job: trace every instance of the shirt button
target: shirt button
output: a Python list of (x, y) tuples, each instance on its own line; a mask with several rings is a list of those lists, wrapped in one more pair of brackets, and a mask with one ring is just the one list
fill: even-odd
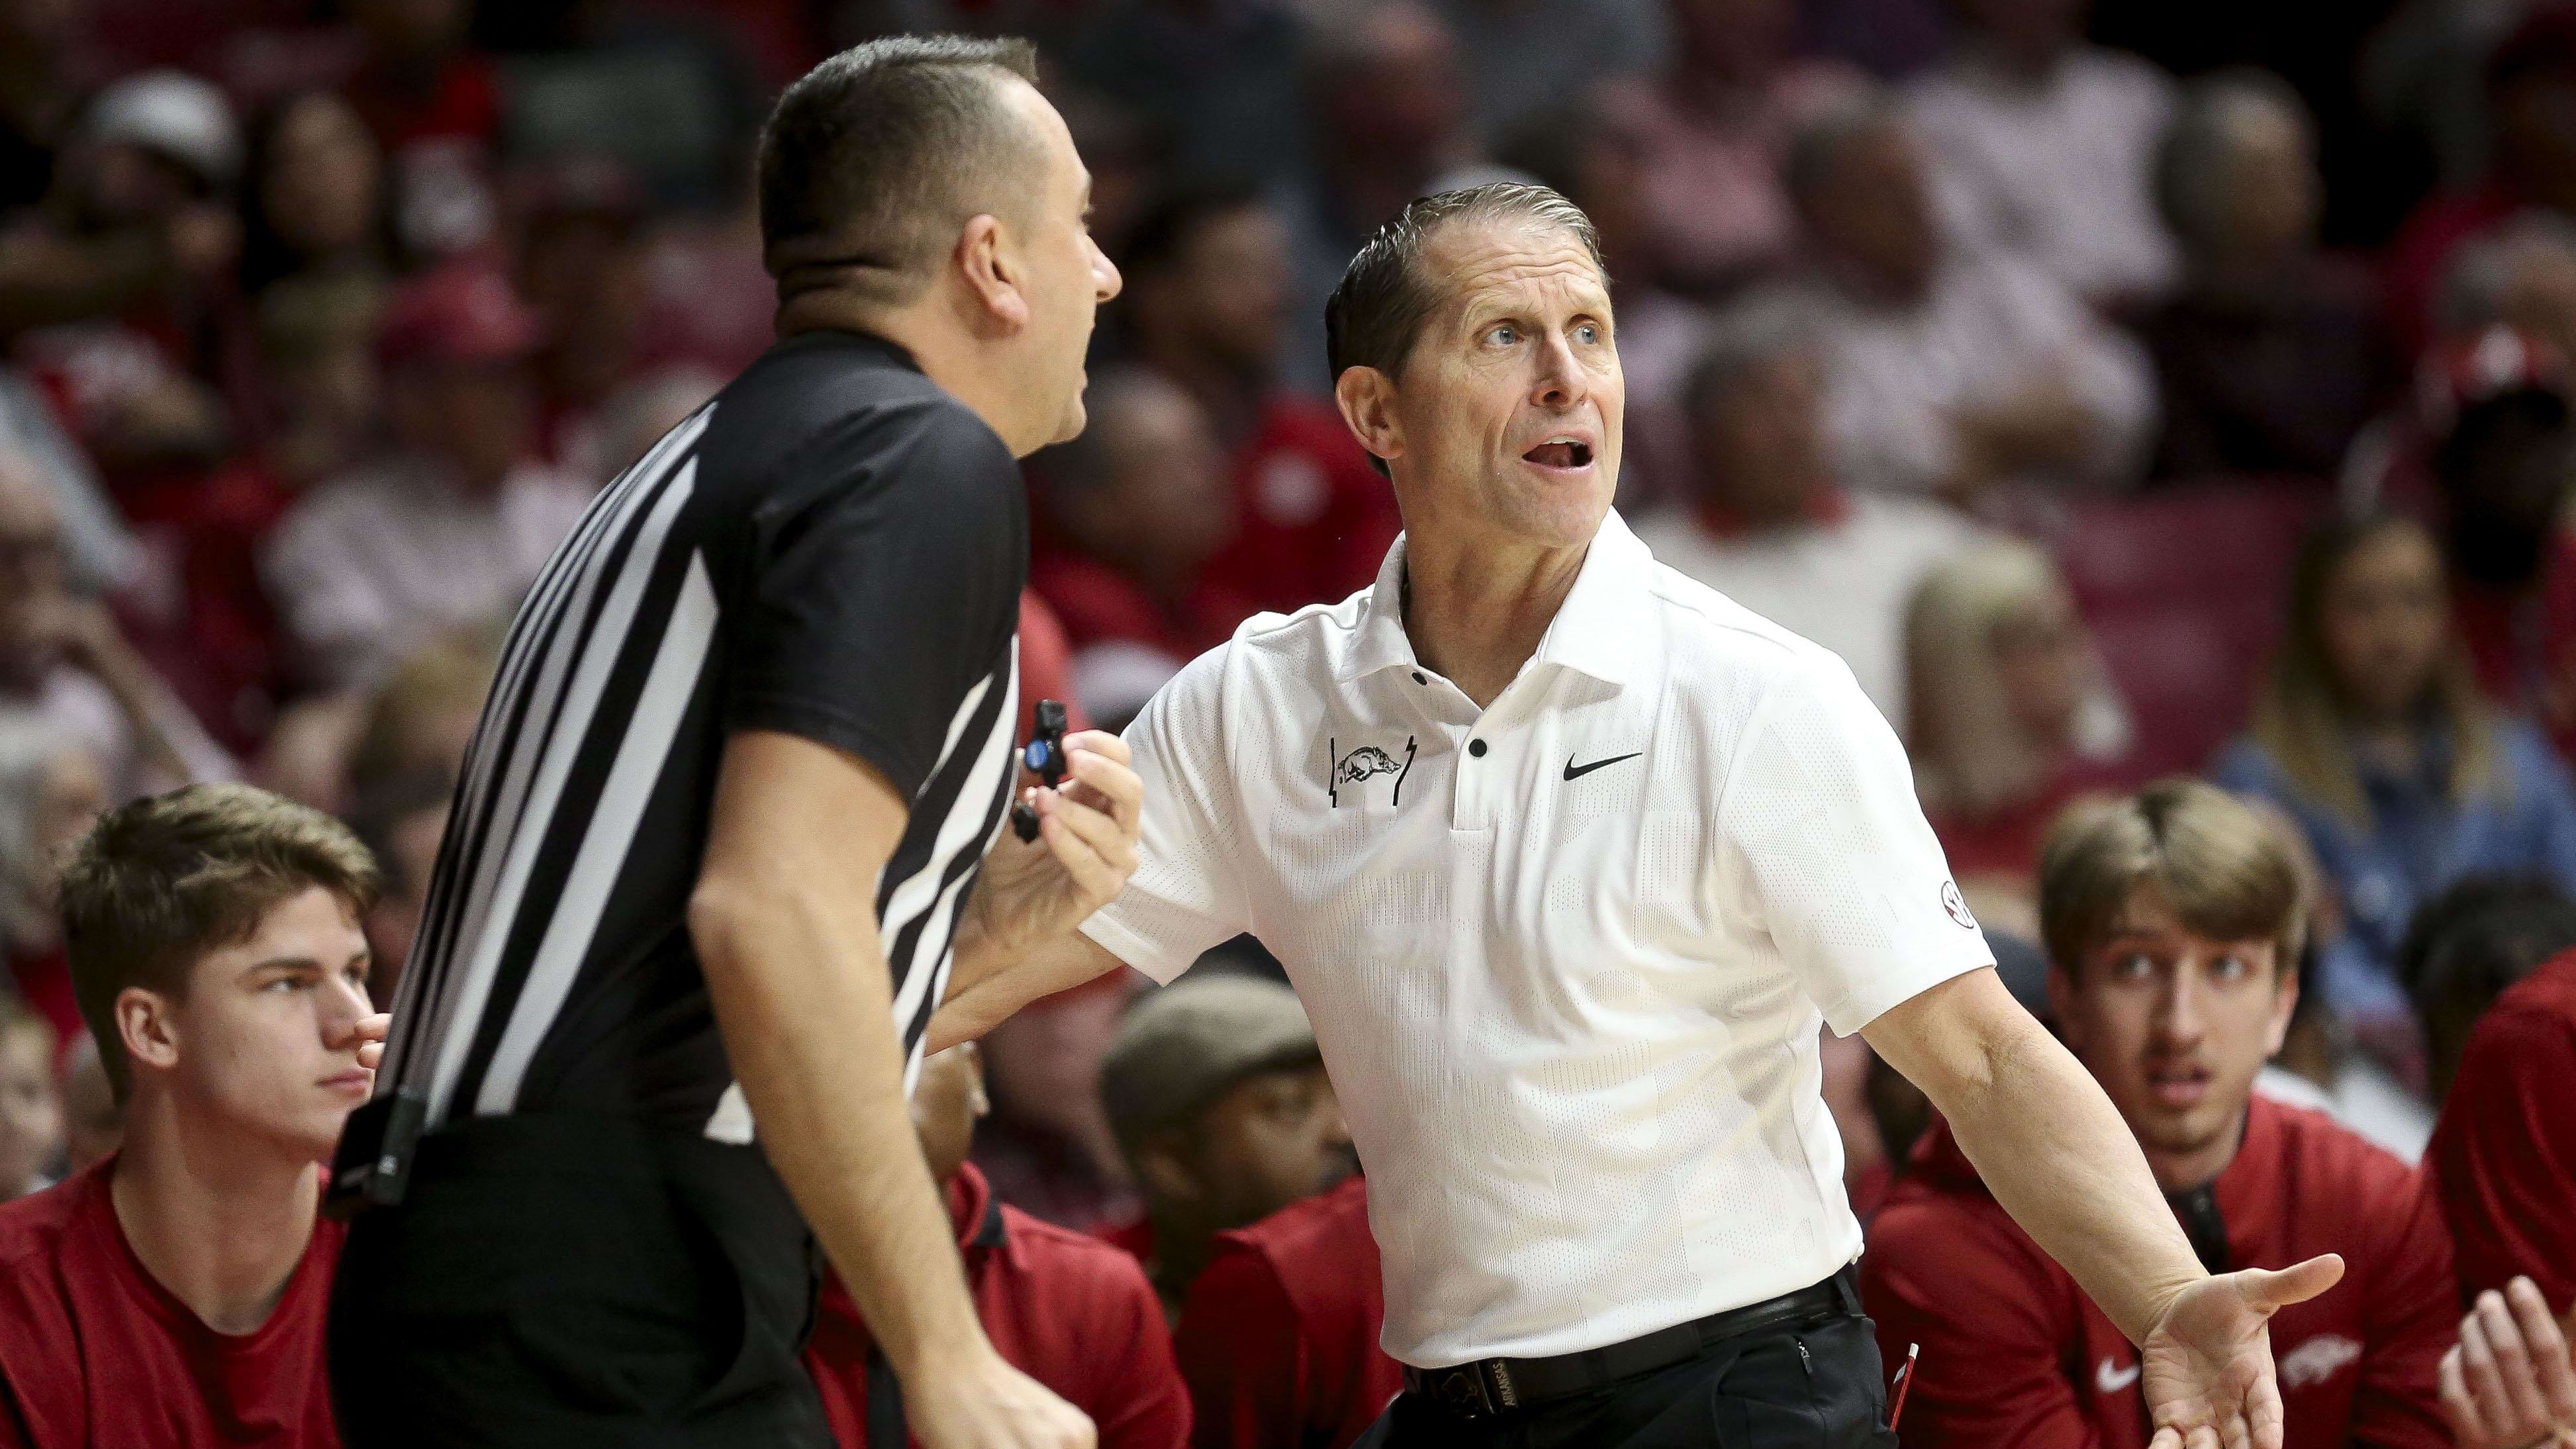
[(1487, 753), (1487, 744), (1480, 739), (1474, 739), (1469, 742), (1468, 751), (1471, 756), (1481, 758)]
[(1411, 676), (1417, 684), (1427, 685), (1427, 677), (1422, 671), (1414, 671)]

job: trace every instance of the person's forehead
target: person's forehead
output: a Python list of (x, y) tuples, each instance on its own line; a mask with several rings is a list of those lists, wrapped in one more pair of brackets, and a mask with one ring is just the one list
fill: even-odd
[(1608, 300), (1602, 276), (1583, 240), (1569, 229), (1532, 219), (1454, 223), (1433, 235), (1423, 252), (1421, 265), (1444, 291), (1448, 307), (1472, 312), (1482, 307), (1516, 304), (1535, 296), (1559, 296), (1579, 304), (1602, 304)]
[(1067, 123), (1056, 109), (1037, 88), (1016, 75), (1006, 75), (995, 80), (1002, 93), (1002, 103), (1036, 139), (1049, 182), (1077, 192), (1088, 187), (1091, 175), (1083, 164)]

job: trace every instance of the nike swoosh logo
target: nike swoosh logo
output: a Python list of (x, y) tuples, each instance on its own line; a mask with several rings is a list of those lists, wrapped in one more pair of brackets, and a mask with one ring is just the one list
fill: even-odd
[(1563, 777), (1565, 781), (1573, 781), (1588, 773), (1625, 760), (1639, 757), (1643, 752), (1633, 752), (1626, 754), (1607, 758), (1577, 767), (1570, 755), (1565, 765)]
[(2096, 1384), (2101, 1393), (2107, 1395), (2119, 1393), (2133, 1385), (2140, 1377), (2142, 1365), (2133, 1363), (2124, 1369), (2116, 1368), (2112, 1359), (2106, 1357), (2097, 1367)]

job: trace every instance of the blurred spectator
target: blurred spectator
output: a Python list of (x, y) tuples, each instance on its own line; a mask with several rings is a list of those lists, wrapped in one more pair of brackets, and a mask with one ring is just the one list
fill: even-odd
[[(2279, 1105), (2251, 1092), (2257, 1070), (2282, 1041), (2297, 992), (2293, 966), (2303, 921), (2296, 874), (2274, 833), (2242, 805), (2203, 783), (2171, 780), (2067, 821), (2049, 838), (2042, 901), (2058, 1030), (2127, 1121), (2203, 1265), (2212, 1272), (2289, 1266), (2320, 1253), (2339, 1252), (2348, 1266), (2336, 1291), (2282, 1310), (2270, 1323), (2289, 1449), (2335, 1449), (2350, 1444), (2430, 1449), (2449, 1443), (2439, 1416), (2436, 1367), (2453, 1334), (2442, 1290), (2451, 1262), (2443, 1225), (2406, 1166), (2323, 1116)], [(1923, 1346), (1903, 1419), (1909, 1447), (2136, 1443), (2147, 1414), (2136, 1349), (2003, 1212), (1944, 1124), (1936, 1127), (1873, 1225), (1862, 1267), (1863, 1295), (1890, 1360)]]
[(1863, 85), (1858, 75), (1834, 64), (1790, 59), (1788, 47), (1796, 9), (1793, 0), (1668, 0), (1675, 54), (1659, 79), (1613, 86), (1604, 103), (1641, 142), (1649, 281), (1691, 294), (1723, 291), (1788, 258), (1799, 224), (1779, 174), (1796, 130), (1833, 105), (1847, 102)]
[(1702, 307), (1662, 287), (1655, 281), (1651, 156), (1644, 124), (1606, 88), (1573, 103), (1534, 114), (1507, 142), (1499, 159), (1569, 198), (1591, 219), (1610, 280), (1615, 313), (1615, 341), (1625, 392), (1625, 418), (1617, 503), (1624, 516), (1686, 497), (1694, 471), (1682, 393), (1708, 321)]
[(602, 487), (614, 480), (648, 452), (662, 436), (678, 426), (720, 391), (726, 380), (701, 366), (681, 364), (640, 375), (607, 396), (597, 409), (592, 468)]
[(51, 223), (68, 244), (135, 234), (165, 237), (171, 260), (158, 285), (18, 336), (14, 352), (55, 398), (77, 436), (118, 484), (130, 489), (157, 468), (210, 463), (228, 447), (234, 430), (229, 410), (247, 386), (230, 276), (239, 256), (240, 232), (229, 201), (240, 163), (240, 142), (229, 104), (212, 85), (174, 70), (127, 76), (102, 89), (86, 106), (65, 164)]
[(2410, 351), (2425, 345), (2436, 286), (2456, 248), (2529, 207), (2576, 216), (2576, 126), (2567, 119), (2576, 109), (2576, 6), (2561, 0), (2541, 0), (2487, 58), (2484, 79), (2485, 112), (2490, 131), (2485, 174), (2470, 185), (2441, 188), (2421, 201), (2390, 244), (2387, 257), (2391, 312), (2403, 343)]
[(1030, 566), (1030, 584), (1061, 620), (1073, 650), (1072, 676), (1086, 709), (1103, 728), (1122, 728), (1161, 682), (1197, 655), (1224, 642), (1255, 606), (1208, 565), (1234, 532), (1235, 509), (1220, 450), (1205, 414), (1189, 393), (1157, 374), (1132, 367), (1095, 378), (1086, 394), (1090, 420), (1081, 436), (1042, 455), (1043, 499), (1059, 543), (1041, 550)]
[(350, 0), (346, 8), (361, 43), (355, 68), (341, 88), (394, 165), (396, 232), (404, 248), (424, 256), (451, 257), (481, 245), (493, 235), (497, 219), (489, 172), (499, 136), (502, 104), (500, 75), (494, 61), (469, 45), (472, 0)]
[(2126, 783), (2119, 763), (2129, 741), (2129, 724), (2057, 565), (2037, 548), (2018, 540), (1991, 539), (1933, 567), (1907, 607), (1905, 631), (1910, 729), (1905, 732), (1923, 803), (1963, 892), (1988, 925), (2036, 936), (2033, 909), (2042, 838), (2064, 805), (2088, 793)]
[(1606, 81), (1643, 73), (1659, 66), (1669, 45), (1666, 16), (1649, 0), (1441, 0), (1440, 11), (1458, 37), (1466, 74), (1475, 79), (1467, 94), (1471, 121), (1488, 147), (1495, 147), (1540, 110)]
[[(2313, 938), (2299, 960), (2300, 990), (2284, 1045), (2257, 1077), (2254, 1090), (2276, 1102), (2319, 1112), (2413, 1168), (2421, 1161), (2434, 1124), (2434, 1109), (2423, 1093), (2422, 1070), (2411, 1039), (2404, 1043), (2405, 1055), (2393, 1059), (2383, 1040), (2363, 1041), (2323, 1000), (2315, 985), (2322, 949)], [(2283, 818), (2278, 826), (2284, 838), (2305, 848), (2295, 825)], [(2245, 797), (2260, 813), (2281, 814), (2267, 802)]]
[(50, 1189), (0, 1209), (0, 1375), (9, 1383), (12, 1438), (34, 1449), (115, 1444), (206, 1446), (251, 1438), (278, 1449), (336, 1446), (323, 1343), (325, 1308), (345, 1229), (318, 1216), (323, 1160), (350, 1110), (368, 1096), (373, 1074), (357, 1064), (361, 1044), (382, 1031), (363, 992), (367, 955), (353, 924), (374, 875), (361, 847), (333, 821), (243, 786), (209, 786), (124, 806), (95, 827), (66, 871), (65, 904), (82, 1002), (94, 1025), (106, 1029), (104, 1064), (128, 1115), (119, 1151)]
[(1244, 1227), (1331, 1187), (1355, 1168), (1351, 1141), (1305, 1012), (1289, 987), (1247, 976), (1226, 975), (1169, 986), (1145, 996), (1130, 1010), (1101, 1066), (1099, 1095), (1146, 1201), (1143, 1219), (1105, 1235), (1142, 1261), (1170, 1318), (1177, 1318), (1191, 1285), (1214, 1253), (1217, 1232)]
[(62, 1098), (65, 1123), (65, 1163), (67, 1175), (78, 1173), (117, 1150), (123, 1132), (123, 1112), (105, 1072), (96, 1041), (84, 1030), (76, 1037), (63, 1072)]
[(2576, 221), (2552, 212), (2530, 210), (2459, 246), (2441, 277), (2433, 317), (2442, 337), (2474, 337), (2500, 325), (2549, 343), (2560, 358), (2576, 357)]
[(571, 158), (527, 174), (518, 190), (515, 284), (535, 315), (541, 340), (533, 362), (540, 396), (539, 454), (563, 471), (603, 486), (613, 471), (605, 465), (602, 411), (619, 387), (637, 377), (649, 301), (648, 253), (642, 232), (642, 197), (623, 168), (601, 158)]
[(284, 711), (269, 739), (261, 768), (263, 783), (286, 797), (339, 816), (360, 812), (385, 786), (403, 794), (402, 780), (427, 773), (452, 778), (460, 770), (496, 667), (503, 620), (493, 619), (484, 628), (449, 630), (430, 637), (393, 662), (388, 673), (369, 687), (310, 697)]
[(1295, 284), (1288, 238), (1277, 211), (1244, 185), (1208, 182), (1171, 188), (1138, 219), (1121, 260), (1123, 337), (1135, 357), (1186, 389), (1204, 411), (1226, 452), (1233, 514), (1230, 543), (1209, 568), (1257, 608), (1285, 612), (1317, 601), (1337, 601), (1371, 581), (1400, 526), (1391, 488), (1374, 469), (1333, 405), (1288, 389), (1280, 382), (1291, 343), (1312, 350), (1311, 324), (1295, 324), (1289, 313)]
[(393, 243), (385, 162), (373, 133), (349, 102), (329, 91), (305, 91), (272, 103), (251, 126), (243, 198), (244, 225), (243, 289), (254, 296), (284, 278), (351, 273), (379, 275), (391, 270)]
[(1966, 500), (2002, 482), (2124, 482), (2143, 464), (2156, 413), (2152, 365), (2136, 343), (2112, 330), (2054, 280), (2015, 258), (1951, 248), (1940, 233), (1921, 147), (1901, 117), (1881, 104), (1853, 104), (1799, 133), (1788, 178), (1809, 228), (1818, 264), (1814, 278), (1791, 294), (1817, 313), (1826, 335), (1828, 429), (1838, 476), (1854, 489), (1935, 492)]
[(2576, 946), (2576, 904), (2556, 880), (2536, 875), (2467, 876), (2424, 903), (2411, 920), (2396, 957), (2395, 973), (2424, 1027), (2430, 1097), (2437, 1107), (2446, 1099), (2474, 1025), (2494, 999), (2546, 960)]
[(325, 485), (299, 501), (277, 529), (261, 567), (303, 672), (325, 688), (343, 689), (378, 679), (409, 646), (442, 627), (472, 627), (509, 611), (595, 491), (588, 483), (532, 461), (536, 399), (527, 364), (539, 340), (536, 319), (496, 274), (454, 263), (406, 283), (389, 305), (378, 345), (396, 451)]
[(1176, 176), (1240, 176), (1266, 182), (1288, 180), (1306, 160), (1307, 100), (1298, 65), (1308, 34), (1296, 8), (1282, 0), (1243, 0), (1225, 5), (1187, 0), (1106, 0), (1063, 46), (1062, 61), (1071, 79), (1134, 112), (1152, 126)]
[[(1281, 380), (1319, 397), (1330, 395), (1333, 379), (1325, 376), (1322, 322), (1324, 305), (1358, 246), (1383, 222), (1415, 197), (1493, 179), (1465, 122), (1466, 86), (1455, 36), (1439, 16), (1417, 0), (1383, 0), (1316, 29), (1305, 37), (1302, 71), (1312, 117), (1307, 131), (1313, 159), (1280, 193), (1293, 259), (1291, 367)], [(1280, 133), (1274, 119), (1264, 133), (1274, 147)]]
[(1031, 1004), (990, 1031), (982, 1042), (993, 1115), (976, 1140), (972, 1159), (993, 1185), (996, 1197), (1037, 1217), (1077, 1231), (1093, 1231), (1134, 1218), (1140, 1203), (1098, 1090), (1099, 1067), (1118, 1031), (1123, 1008), (1143, 978), (1122, 970)]
[(52, 495), (23, 456), (0, 453), (0, 721), (48, 722), (93, 750), (115, 798), (232, 773), (232, 762), (137, 653), (103, 603), (73, 594), (64, 576), (59, 516)]
[(64, 1108), (56, 1074), (56, 1031), (46, 1019), (7, 997), (0, 997), (0, 1202), (48, 1188), (53, 1180), (48, 1174), (64, 1148)]
[(2141, 59), (2087, 44), (2082, 39), (2089, 0), (1956, 0), (1965, 29), (1948, 63), (1912, 84), (1909, 107), (1936, 160), (1936, 193), (1946, 206), (1953, 240), (1969, 248), (2001, 250), (2049, 274), (2070, 291), (2109, 311), (2128, 312), (2163, 295), (2175, 281), (2176, 256), (2153, 202), (2153, 172), (2175, 103), (2172, 79)]
[(422, 766), (380, 780), (355, 794), (349, 822), (379, 864), (384, 888), (362, 922), (374, 959), (368, 990), (380, 1009), (390, 1010), (425, 910), (428, 886), (443, 839), (454, 783), (454, 770)]
[[(978, 1121), (989, 1111), (975, 1044), (966, 1043), (924, 1059), (910, 1101), (926, 1162), (950, 1213), (979, 1320), (995, 1352), (1087, 1416), (1096, 1428), (1098, 1449), (1184, 1449), (1191, 1412), (1156, 1296), (1131, 1257), (1096, 1239), (1039, 1220), (995, 1199), (990, 1185), (966, 1158)], [(896, 1379), (858, 1307), (836, 1275), (827, 1279), (806, 1358), (841, 1449), (895, 1449), (909, 1442)]]
[(1402, 1367), (1379, 1347), (1384, 1313), (1382, 1267), (1368, 1224), (1365, 1181), (1356, 1174), (1329, 1191), (1288, 1206), (1248, 1227), (1220, 1233), (1208, 1264), (1191, 1285), (1173, 1335), (1195, 1411), (1193, 1449), (1346, 1449), (1374, 1423), (1402, 1387)]
[(1832, 58), (1859, 67), (1880, 80), (1897, 81), (1918, 74), (1948, 54), (1950, 43), (1952, 10), (1946, 0), (1800, 0), (1795, 50), (1798, 54)]
[(2294, 576), (2286, 638), (2258, 697), (2251, 731), (2218, 761), (2213, 777), (2233, 790), (2271, 800), (2294, 816), (2341, 899), (2345, 930), (2323, 957), (2319, 986), (2327, 1001), (2368, 1041), (2376, 1035), (2412, 1036), (2409, 1005), (2394, 975), (2399, 942), (2417, 905), (2469, 872), (2540, 870), (2576, 888), (2576, 786), (2532, 726), (2498, 712), (2480, 696), (2452, 628), (2444, 593), (2442, 561), (2425, 529), (2411, 521), (2379, 518), (2330, 521), (2303, 546)]
[(2576, 1257), (2567, 1252), (2576, 1230), (2576, 1114), (2565, 1110), (2569, 1083), (2576, 1078), (2576, 953), (2560, 953), (2505, 990), (2473, 1026), (2426, 1157), (2426, 1175), (2454, 1236), (2460, 1302), (2502, 1287), (2517, 1274), (2534, 1279), (2555, 1315), (2576, 1307)]
[(0, 727), (0, 948), (5, 948), (13, 994), (50, 1023), (59, 1041), (72, 1041), (84, 1030), (70, 979), (56, 897), (60, 855), (113, 800), (90, 743), (44, 723), (19, 722)]
[(2266, 72), (2232, 71), (2189, 84), (2156, 163), (2156, 197), (2181, 249), (2181, 293), (2147, 317), (2142, 331), (2156, 361), (2165, 414), (2153, 476), (2180, 479), (2231, 473), (2288, 473), (2323, 479), (2334, 475), (2348, 445), (2396, 380), (2374, 279), (2365, 269), (2319, 251), (2316, 231), (2322, 200), (2313, 126), (2295, 92)]
[(1822, 359), (1813, 326), (1795, 312), (1756, 303), (1741, 306), (1717, 320), (1686, 388), (1695, 466), (1685, 503), (1636, 527), (1658, 560), (1841, 657), (1882, 715), (1902, 728), (1908, 719), (1903, 641), (1906, 610), (1920, 581), (1936, 564), (1972, 545), (1979, 531), (1946, 507), (1903, 495), (1852, 494), (1839, 487), (1826, 456), (1822, 415)]

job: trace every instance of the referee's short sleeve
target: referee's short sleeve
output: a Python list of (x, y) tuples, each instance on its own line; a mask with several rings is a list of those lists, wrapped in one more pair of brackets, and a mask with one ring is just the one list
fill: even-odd
[(1854, 1033), (1891, 1007), (1944, 980), (1993, 963), (1993, 956), (1949, 874), (1942, 850), (1919, 806), (1907, 757), (1899, 741), (1839, 660), (1801, 658), (1783, 671), (1754, 708), (1725, 781), (1717, 818), (1723, 862), (1740, 887), (1731, 894), (1757, 914), (1784, 959), (1837, 1034)]
[(1123, 734), (1144, 789), (1137, 869), (1121, 894), (1087, 920), (1081, 929), (1096, 943), (1157, 981), (1170, 983), (1206, 950), (1250, 929), (1249, 906), (1236, 864), (1251, 846), (1227, 754), (1229, 732), (1223, 716), (1223, 683), (1230, 644), (1200, 657), (1161, 688)]
[(780, 466), (783, 484), (755, 513), (741, 597), (725, 605), (730, 670), (724, 716), (729, 730), (770, 729), (805, 737), (855, 754), (882, 771), (907, 800), (915, 797), (942, 754), (960, 700), (992, 672), (1014, 633), (1026, 556), (1025, 506), (1016, 464), (999, 438), (954, 404), (912, 408), (902, 417), (828, 432)]

